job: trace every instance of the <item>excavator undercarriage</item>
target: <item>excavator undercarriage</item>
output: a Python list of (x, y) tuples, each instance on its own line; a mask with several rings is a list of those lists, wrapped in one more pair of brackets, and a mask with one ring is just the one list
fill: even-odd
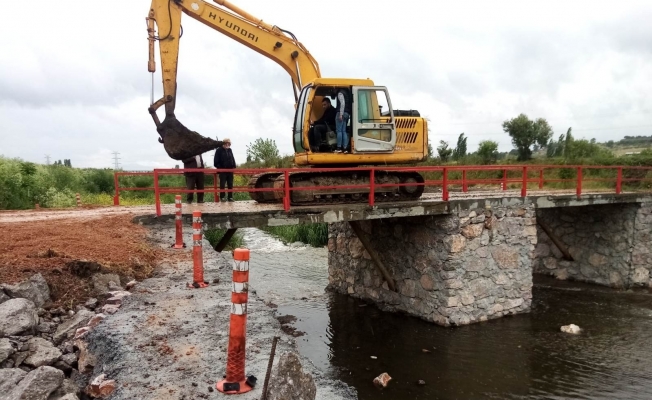
[[(291, 188), (299, 189), (290, 191), (291, 204), (296, 205), (360, 203), (368, 201), (369, 195), (370, 171), (364, 171), (357, 172), (298, 172), (289, 174)], [(424, 182), (423, 176), (415, 172), (402, 172), (375, 170), (375, 185), (384, 185), (374, 189), (376, 202), (383, 201), (401, 201), (419, 198), (424, 191), (424, 186), (398, 186), (402, 184), (415, 184)], [(251, 198), (260, 203), (278, 203), (282, 201), (284, 195), (285, 177), (280, 173), (265, 173), (253, 177), (249, 183), (249, 189), (270, 188), (278, 189), (274, 191), (249, 191)]]

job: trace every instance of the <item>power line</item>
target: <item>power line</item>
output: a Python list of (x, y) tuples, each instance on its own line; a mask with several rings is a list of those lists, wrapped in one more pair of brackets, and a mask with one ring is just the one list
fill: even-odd
[(48, 154), (45, 155), (46, 161), (46, 165), (50, 165), (50, 155)]
[(112, 155), (113, 153), (114, 166), (114, 170), (119, 170), (120, 168), (120, 164), (119, 162), (120, 158), (118, 157), (120, 153), (118, 152), (113, 152)]

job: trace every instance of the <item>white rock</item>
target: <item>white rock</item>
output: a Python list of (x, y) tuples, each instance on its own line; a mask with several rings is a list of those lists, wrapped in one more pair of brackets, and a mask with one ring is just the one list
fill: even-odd
[(12, 399), (45, 399), (61, 385), (64, 379), (64, 373), (54, 367), (44, 366), (34, 370), (27, 374), (13, 390), (9, 393), (7, 398)]
[(29, 347), (29, 356), (24, 360), (24, 364), (34, 367), (39, 367), (54, 364), (61, 356), (63, 353), (50, 342), (42, 338), (35, 337), (26, 342)]
[(572, 324), (564, 326), (561, 327), (561, 331), (565, 333), (575, 334), (579, 334), (581, 330), (579, 326)]
[(15, 285), (3, 285), (4, 290), (9, 297), (14, 298), (23, 298), (31, 300), (37, 307), (43, 306), (46, 302), (50, 300), (50, 291), (47, 283), (41, 274), (36, 274), (29, 278), (28, 280)]
[(12, 299), (0, 304), (0, 337), (17, 335), (27, 331), (33, 331), (38, 324), (39, 320), (36, 307), (32, 301), (23, 298)]

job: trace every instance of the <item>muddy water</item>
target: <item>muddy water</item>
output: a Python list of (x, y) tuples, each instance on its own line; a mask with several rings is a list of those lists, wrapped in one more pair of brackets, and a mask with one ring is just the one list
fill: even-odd
[[(357, 390), (359, 399), (466, 399), (470, 398), (509, 399), (652, 399), (652, 295), (647, 292), (627, 293), (586, 285), (536, 278), (532, 313), (454, 329), (442, 328), (411, 317), (381, 312), (373, 306), (344, 296), (323, 293), (327, 280), (327, 254), (325, 249), (289, 248), (259, 231), (251, 230), (246, 232), (246, 239), (257, 260), (252, 255), (251, 274), (252, 285), (263, 298), (273, 300), (279, 307), (279, 315), (290, 314), (299, 318), (294, 326), (307, 334), (297, 339), (300, 351), (328, 376), (345, 382)], [(370, 383), (380, 372), (386, 372), (394, 378), (386, 390), (379, 390)], [(560, 333), (559, 326), (574, 323), (583, 328), (583, 334), (576, 336)], [(426, 385), (418, 385), (417, 380), (424, 380)]]

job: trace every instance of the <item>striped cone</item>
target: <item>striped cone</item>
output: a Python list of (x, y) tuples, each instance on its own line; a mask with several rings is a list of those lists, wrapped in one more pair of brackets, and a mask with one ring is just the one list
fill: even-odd
[(188, 285), (190, 288), (204, 288), (208, 286), (208, 282), (204, 282), (203, 269), (202, 226), (201, 211), (197, 210), (193, 212), (193, 283)]
[(229, 341), (227, 357), (226, 378), (216, 384), (217, 390), (227, 394), (238, 394), (247, 392), (251, 390), (255, 384), (256, 378), (252, 376), (245, 378), (245, 354), (247, 307), (248, 295), (249, 262), (250, 256), (249, 250), (239, 248), (234, 251), (233, 283)]
[(175, 211), (176, 209), (175, 219), (176, 243), (171, 246), (175, 249), (179, 249), (187, 247), (183, 242), (182, 231), (182, 204), (181, 195), (175, 195)]

